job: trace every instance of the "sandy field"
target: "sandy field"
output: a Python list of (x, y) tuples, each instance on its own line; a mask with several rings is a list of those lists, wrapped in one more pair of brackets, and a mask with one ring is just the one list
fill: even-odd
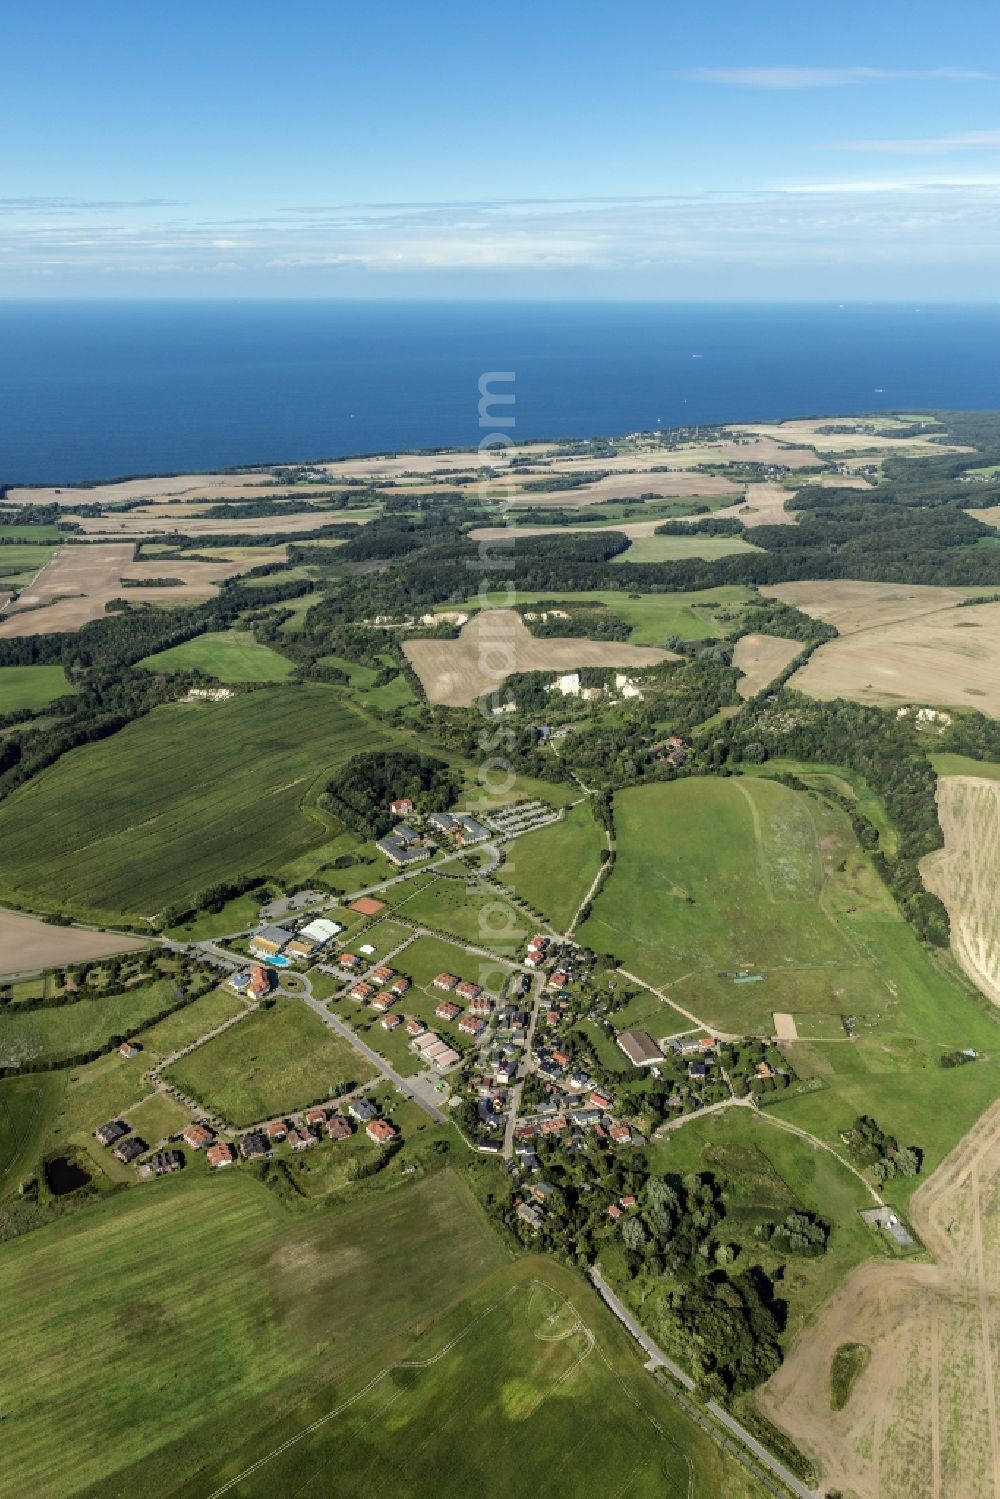
[(472, 706), (480, 695), (499, 686), (512, 673), (535, 671), (569, 672), (584, 666), (648, 666), (677, 657), (669, 651), (617, 642), (596, 642), (581, 638), (537, 638), (531, 635), (514, 609), (483, 609), (466, 624), (457, 640), (437, 641), (429, 639), (408, 641), (402, 646), (432, 703), (459, 707)]
[(733, 664), (745, 674), (736, 687), (741, 698), (748, 699), (754, 696), (773, 681), (789, 664), (804, 647), (802, 643), (782, 637), (774, 637), (751, 633), (739, 638), (734, 649)]
[[(768, 525), (792, 525), (798, 522), (797, 512), (786, 510), (786, 501), (792, 497), (792, 492), (777, 483), (761, 482), (748, 484), (745, 489), (745, 496), (739, 503), (713, 512), (713, 519), (737, 519), (747, 528)], [(695, 516), (680, 518), (695, 520), (702, 518)]]
[(935, 586), (840, 580), (808, 580), (764, 587), (759, 591), (766, 596), (784, 601), (812, 617), (828, 621), (843, 636), (951, 608), (964, 601), (966, 593), (957, 589)]
[[(757, 1397), (767, 1416), (786, 1429), (821, 1468), (824, 1488), (839, 1489), (863, 1499), (996, 1499), (1000, 1492), (1000, 1205), (1000, 1105), (997, 1101), (911, 1199), (911, 1222), (936, 1263), (869, 1261), (850, 1274)], [(867, 1345), (872, 1355), (842, 1411), (830, 1410), (829, 1373), (836, 1348), (851, 1341)]]
[[(543, 507), (580, 508), (610, 499), (635, 499), (643, 493), (666, 499), (709, 497), (741, 494), (742, 486), (726, 477), (692, 472), (625, 473), (599, 480), (585, 487), (521, 494), (510, 498), (511, 506), (517, 508), (533, 506)], [(560, 465), (561, 473), (566, 466)]]
[(791, 680), (790, 687), (820, 699), (839, 697), (888, 705), (910, 703), (972, 708), (1000, 717), (1000, 603), (952, 609), (847, 635), (823, 645)]
[[(225, 557), (208, 562), (153, 558), (135, 563), (132, 543), (116, 543), (68, 546), (60, 550), (0, 618), (0, 638), (44, 634), (76, 629), (88, 621), (104, 616), (106, 602), (119, 597), (165, 605), (211, 597), (220, 581), (282, 556), (284, 552), (261, 548), (259, 556)], [(182, 578), (184, 586), (123, 588), (122, 579), (142, 580), (160, 577)]]
[(89, 959), (149, 945), (145, 940), (108, 932), (50, 925), (38, 919), (0, 908), (0, 976)]
[(937, 796), (939, 817), (946, 847), (923, 860), (920, 871), (928, 888), (944, 902), (951, 919), (951, 944), (957, 961), (976, 986), (995, 1003), (1000, 1005), (1000, 781), (970, 776), (946, 776), (939, 779)]
[(742, 426), (738, 430), (779, 442), (793, 443), (807, 443), (821, 453), (835, 454), (842, 451), (856, 452), (860, 449), (906, 454), (910, 456), (933, 454), (975, 452), (974, 448), (952, 444), (929, 437), (897, 438), (887, 435), (892, 424), (886, 421), (879, 422), (885, 431), (875, 434), (858, 431), (840, 434), (822, 434), (819, 429), (833, 425), (844, 425), (858, 420), (851, 417), (824, 417), (813, 419), (794, 419), (783, 423)]

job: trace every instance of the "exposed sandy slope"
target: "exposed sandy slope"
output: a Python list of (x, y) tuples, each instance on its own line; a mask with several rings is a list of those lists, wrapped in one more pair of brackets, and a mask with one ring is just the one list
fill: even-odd
[(743, 636), (738, 640), (734, 649), (733, 664), (744, 673), (737, 686), (738, 694), (745, 699), (753, 697), (778, 676), (803, 648), (802, 643), (794, 640), (751, 633)]
[(569, 672), (584, 666), (648, 666), (677, 657), (668, 651), (616, 642), (601, 642), (572, 638), (536, 638), (528, 631), (516, 611), (505, 609), (482, 609), (464, 626), (458, 639), (442, 641), (428, 639), (405, 641), (403, 648), (416, 671), (430, 702), (452, 706), (471, 706), (481, 694), (498, 687), (510, 674), (528, 671)]
[(912, 703), (971, 708), (1000, 717), (1000, 603), (942, 610), (944, 611), (847, 635), (823, 645), (790, 681), (791, 687), (820, 699), (840, 697), (887, 705)]
[(40, 967), (60, 965), (149, 945), (141, 939), (111, 933), (50, 925), (40, 920), (22, 914), (0, 909), (0, 975), (34, 971)]
[(995, 1003), (1000, 1004), (1000, 781), (968, 776), (945, 776), (938, 781), (938, 811), (946, 848), (927, 857), (920, 867), (926, 886), (944, 902), (951, 919), (951, 939), (955, 956), (970, 979)]
[(966, 594), (958, 589), (920, 585), (842, 580), (809, 580), (762, 587), (760, 591), (766, 596), (782, 600), (809, 615), (830, 622), (842, 636), (950, 608), (964, 601)]
[[(1000, 1209), (1000, 1105), (997, 1101), (913, 1197), (910, 1217), (935, 1264), (869, 1261), (851, 1273), (758, 1396), (763, 1410), (820, 1464), (824, 1488), (841, 1489), (862, 1499), (997, 1499), (1000, 1494)], [(836, 1348), (845, 1342), (865, 1343), (872, 1355), (842, 1412), (829, 1409), (829, 1372)]]

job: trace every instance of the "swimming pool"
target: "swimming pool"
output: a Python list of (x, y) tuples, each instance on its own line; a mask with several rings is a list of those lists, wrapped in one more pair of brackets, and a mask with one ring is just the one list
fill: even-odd
[(279, 955), (275, 955), (266, 959), (267, 965), (283, 968), (291, 965), (291, 960), (285, 956)]

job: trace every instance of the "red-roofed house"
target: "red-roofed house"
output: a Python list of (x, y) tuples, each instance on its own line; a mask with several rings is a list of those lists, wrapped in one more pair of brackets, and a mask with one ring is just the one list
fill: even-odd
[(349, 991), (351, 997), (356, 1000), (362, 1002), (369, 1000), (376, 993), (376, 989), (374, 985), (365, 981), (358, 981)]
[(231, 1144), (221, 1142), (208, 1147), (206, 1157), (209, 1167), (216, 1168), (230, 1166), (235, 1157), (235, 1150)]
[(436, 1006), (435, 1011), (435, 1015), (442, 1020), (451, 1021), (462, 1013), (461, 1006), (446, 1000), (442, 1000)]
[(266, 1130), (268, 1138), (272, 1143), (278, 1143), (287, 1139), (288, 1131), (286, 1123), (282, 1120), (273, 1121), (267, 1125)]
[(385, 984), (393, 978), (395, 971), (392, 967), (384, 964), (380, 964), (372, 969), (371, 978), (379, 984)]
[(411, 986), (411, 982), (409, 978), (398, 974), (394, 979), (391, 985), (391, 992), (398, 998), (407, 992)]
[(408, 797), (403, 797), (390, 802), (390, 811), (395, 816), (404, 816), (410, 814), (414, 809), (414, 802)]
[(463, 981), (456, 986), (455, 992), (462, 998), (466, 1000), (472, 1000), (478, 997), (482, 992), (481, 987), (468, 981)]
[(433, 979), (433, 986), (438, 989), (446, 991), (450, 991), (454, 989), (459, 982), (457, 976), (447, 973), (440, 973)]
[(214, 1132), (202, 1123), (193, 1123), (186, 1128), (183, 1133), (183, 1140), (192, 1150), (199, 1150), (211, 1144), (215, 1138)]
[(385, 1145), (395, 1139), (397, 1133), (394, 1127), (384, 1119), (376, 1119), (366, 1126), (366, 1133), (377, 1145)]
[(613, 1100), (605, 1093), (599, 1090), (595, 1090), (590, 1093), (588, 1100), (592, 1106), (606, 1111), (611, 1108)]
[(307, 1126), (311, 1128), (318, 1128), (323, 1126), (326, 1122), (327, 1114), (325, 1109), (318, 1106), (308, 1110), (305, 1114), (305, 1121)]
[(403, 1024), (402, 1017), (397, 1014), (384, 1014), (380, 1021), (380, 1026), (390, 1033)]
[(353, 1131), (349, 1121), (343, 1116), (338, 1114), (329, 1120), (326, 1127), (328, 1137), (332, 1140), (342, 1140), (350, 1137)]
[(420, 1036), (427, 1028), (425, 1023), (417, 1017), (411, 1017), (406, 1020), (406, 1030), (407, 1034), (411, 1039)]
[(389, 990), (384, 990), (376, 994), (371, 1001), (371, 1007), (381, 1014), (386, 1014), (392, 1007), (395, 1003), (395, 997)]

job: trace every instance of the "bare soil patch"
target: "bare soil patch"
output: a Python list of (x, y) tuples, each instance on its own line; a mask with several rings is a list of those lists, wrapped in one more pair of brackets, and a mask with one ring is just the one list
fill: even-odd
[[(819, 1463), (825, 1488), (841, 1489), (864, 1499), (995, 1499), (1000, 1492), (1000, 1425), (997, 1406), (1000, 1364), (1000, 1106), (997, 1101), (913, 1197), (909, 1208), (915, 1228), (934, 1258), (935, 1264), (867, 1262), (851, 1273), (758, 1396), (764, 1411)], [(842, 1410), (832, 1411), (828, 1381), (836, 1348), (851, 1341), (865, 1343), (872, 1355)]]
[(734, 649), (733, 664), (745, 674), (737, 685), (737, 691), (742, 698), (747, 699), (756, 695), (780, 674), (803, 648), (802, 643), (787, 638), (761, 635), (752, 633), (740, 637)]
[(965, 601), (966, 594), (958, 589), (934, 586), (841, 580), (808, 580), (760, 588), (763, 595), (782, 600), (812, 617), (824, 620), (833, 625), (842, 636), (953, 607)]
[(791, 687), (820, 699), (847, 697), (862, 702), (893, 704), (913, 703), (977, 709), (992, 716), (1000, 716), (1000, 603), (952, 609), (844, 636), (823, 645), (791, 680)]
[(773, 1016), (775, 1039), (780, 1042), (796, 1041), (798, 1037), (796, 1022), (793, 1015), (789, 1013), (775, 1012)]
[(946, 847), (923, 860), (921, 871), (927, 888), (944, 902), (951, 919), (951, 942), (957, 961), (978, 988), (995, 1003), (1000, 1004), (1000, 782), (972, 776), (949, 776), (939, 779), (937, 796), (939, 817)]
[(50, 925), (36, 918), (6, 910), (0, 909), (0, 973), (11, 974), (95, 958), (148, 945), (145, 940), (108, 932)]
[(582, 638), (537, 638), (530, 634), (516, 611), (505, 609), (482, 609), (464, 626), (458, 639), (446, 641), (410, 640), (403, 647), (431, 702), (451, 706), (470, 706), (484, 693), (497, 688), (510, 674), (529, 671), (569, 672), (584, 666), (648, 666), (677, 657), (672, 652), (617, 642), (597, 642)]

